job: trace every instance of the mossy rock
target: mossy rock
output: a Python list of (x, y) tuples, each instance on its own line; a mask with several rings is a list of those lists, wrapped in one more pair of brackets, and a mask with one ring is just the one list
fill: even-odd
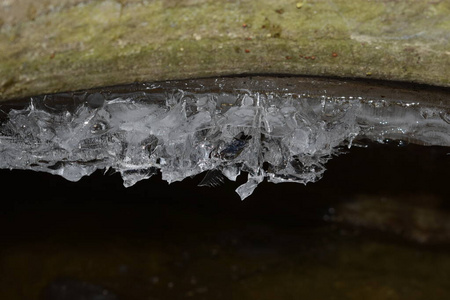
[(39, 4), (29, 0), (3, 2), (0, 12), (0, 100), (32, 95), (143, 81), (151, 81), (240, 74), (281, 74), (356, 77), (406, 81), (450, 87), (450, 50), (448, 46), (450, 27), (450, 3), (446, 1), (328, 1), (312, 0), (300, 2), (283, 0), (239, 1), (188, 0), (184, 1), (136, 1), (128, 0), (114, 1), (48, 0)]

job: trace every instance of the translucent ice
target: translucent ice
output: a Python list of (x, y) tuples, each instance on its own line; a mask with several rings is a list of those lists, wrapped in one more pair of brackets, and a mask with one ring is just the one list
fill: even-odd
[(125, 186), (130, 186), (161, 171), (164, 181), (173, 182), (211, 170), (201, 185), (217, 186), (224, 178), (214, 178), (214, 173), (220, 172), (230, 180), (235, 180), (241, 171), (248, 172), (248, 181), (236, 190), (242, 199), (247, 198), (264, 179), (274, 183), (287, 182), (309, 183), (320, 179), (325, 171), (324, 164), (344, 147), (350, 147), (353, 142), (365, 139), (382, 142), (390, 139), (432, 145), (450, 146), (450, 117), (445, 108), (424, 103), (351, 94), (330, 96), (325, 89), (322, 94), (256, 87), (252, 89), (222, 88), (226, 81), (213, 83), (214, 88), (203, 88), (201, 83), (180, 83), (145, 85), (135, 89), (114, 92), (96, 91), (82, 93), (49, 95), (31, 98), (27, 107), (20, 109), (9, 109), (3, 104), (5, 115), (0, 130), (0, 168), (37, 170), (60, 175), (69, 180), (76, 181), (98, 169), (114, 169), (122, 175)]

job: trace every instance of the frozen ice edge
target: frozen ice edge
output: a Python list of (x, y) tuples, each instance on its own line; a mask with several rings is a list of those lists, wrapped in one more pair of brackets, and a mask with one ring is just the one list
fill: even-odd
[[(408, 92), (399, 96), (397, 91), (392, 99), (382, 95), (343, 88), (341, 83), (333, 87), (335, 91), (332, 95), (329, 88), (317, 84), (302, 91), (277, 86), (269, 79), (259, 78), (246, 85), (239, 81), (226, 79), (148, 84), (124, 91), (93, 91), (47, 95), (30, 98), (27, 108), (7, 110), (0, 131), (0, 168), (36, 170), (59, 175), (74, 182), (98, 169), (113, 169), (121, 173), (126, 188), (161, 171), (163, 179), (171, 183), (207, 171), (219, 171), (230, 180), (234, 180), (243, 171), (248, 173), (248, 181), (235, 190), (242, 199), (247, 198), (264, 179), (275, 183), (288, 182), (309, 183), (322, 178), (327, 160), (341, 153), (343, 148), (365, 139), (382, 143), (391, 140), (429, 145), (450, 146), (450, 113), (442, 103), (420, 101)], [(203, 185), (215, 186), (218, 181), (213, 172), (204, 179)]]

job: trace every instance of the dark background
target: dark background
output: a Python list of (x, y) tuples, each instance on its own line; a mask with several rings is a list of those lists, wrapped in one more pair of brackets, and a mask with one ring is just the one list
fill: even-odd
[[(99, 171), (74, 183), (57, 176), (37, 172), (0, 170), (3, 193), (0, 211), (0, 299), (50, 300), (87, 299), (206, 299), (361, 299), (399, 299), (447, 299), (450, 292), (447, 277), (450, 267), (450, 243), (428, 244), (409, 238), (401, 232), (422, 232), (427, 237), (450, 236), (449, 229), (441, 224), (437, 233), (429, 223), (436, 216), (442, 220), (442, 214), (450, 216), (450, 157), (448, 148), (372, 144), (367, 148), (354, 147), (344, 154), (329, 161), (324, 177), (317, 182), (306, 185), (287, 183), (283, 184), (261, 183), (251, 196), (242, 202), (234, 190), (246, 181), (246, 174), (239, 176), (237, 182), (228, 181), (218, 188), (197, 187), (205, 174), (168, 185), (159, 174), (125, 189), (119, 174), (105, 174)], [(370, 206), (360, 208), (359, 214), (369, 213), (370, 220), (378, 223), (359, 226), (357, 222), (342, 223), (330, 221), (331, 212), (348, 203), (357, 203), (367, 198)], [(385, 217), (386, 209), (393, 207), (395, 218)], [(423, 231), (420, 216), (427, 218), (427, 227)], [(419, 211), (418, 219), (408, 214)], [(378, 220), (384, 223), (381, 232)], [(388, 202), (376, 200), (387, 198)]]

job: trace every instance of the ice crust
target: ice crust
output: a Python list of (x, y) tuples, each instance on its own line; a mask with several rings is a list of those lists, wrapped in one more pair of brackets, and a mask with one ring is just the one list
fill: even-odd
[[(242, 199), (247, 198), (264, 179), (274, 183), (289, 182), (307, 183), (316, 181), (322, 177), (327, 161), (354, 143), (360, 143), (364, 139), (381, 142), (395, 139), (398, 143), (413, 142), (428, 145), (450, 146), (450, 115), (445, 110), (412, 102), (383, 99), (373, 99), (357, 96), (337, 97), (304, 93), (263, 92), (238, 89), (228, 92), (204, 92), (178, 88), (163, 89), (154, 84), (145, 90), (112, 95), (98, 92), (92, 93), (49, 95), (31, 98), (27, 108), (9, 110), (0, 128), (0, 168), (36, 170), (59, 175), (71, 181), (76, 181), (98, 169), (113, 169), (120, 173), (127, 188), (139, 181), (150, 177), (160, 171), (163, 179), (170, 183), (207, 171), (220, 172), (230, 180), (234, 180), (242, 172), (248, 172), (248, 181), (235, 190)], [(213, 176), (204, 180), (204, 185), (215, 186), (221, 182)]]

